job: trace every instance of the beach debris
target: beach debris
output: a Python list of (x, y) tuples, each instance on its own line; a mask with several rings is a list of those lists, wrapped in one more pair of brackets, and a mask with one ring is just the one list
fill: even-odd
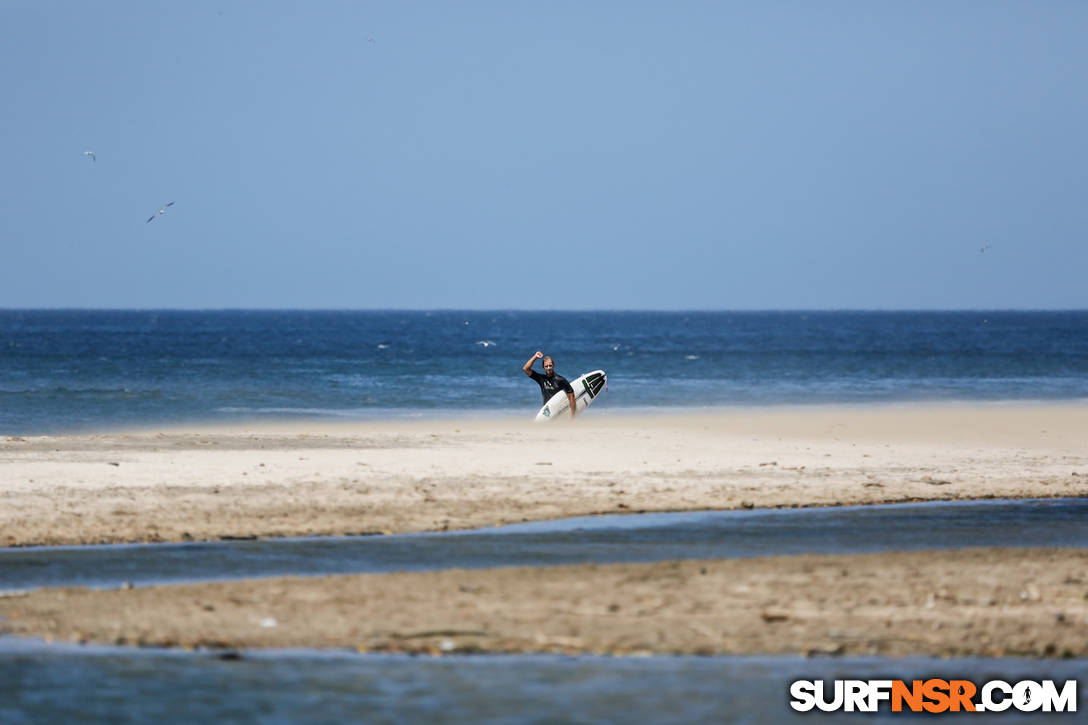
[(108, 462), (108, 465), (116, 467), (119, 467), (121, 463), (117, 462)]
[(277, 619), (269, 617), (261, 619), (259, 624), (263, 628), (275, 628), (278, 624)]
[(845, 644), (840, 643), (827, 645), (809, 647), (802, 650), (802, 656), (809, 658), (821, 656), (841, 656), (845, 651)]
[(390, 634), (390, 638), (398, 640), (425, 639), (439, 637), (482, 637), (489, 636), (488, 632), (484, 630), (454, 629), (441, 629), (437, 630), (429, 630), (414, 632), (395, 632)]
[(929, 476), (925, 476), (920, 479), (921, 481), (930, 485), (950, 485), (952, 482), (948, 480), (939, 479), (935, 479)]
[(153, 214), (147, 219), (148, 223), (154, 220), (157, 216), (162, 215), (166, 213), (166, 209), (175, 203), (172, 201), (165, 204), (161, 207)]
[(129, 591), (135, 588), (134, 587), (133, 583), (129, 581), (125, 581), (120, 585), (119, 589), (125, 591)]
[(764, 610), (760, 615), (762, 620), (767, 623), (774, 623), (786, 621), (790, 618), (787, 613), (770, 610)]
[(758, 467), (773, 466), (777, 466), (779, 462), (775, 461), (770, 461), (772, 462), (766, 462), (758, 464), (760, 466)]

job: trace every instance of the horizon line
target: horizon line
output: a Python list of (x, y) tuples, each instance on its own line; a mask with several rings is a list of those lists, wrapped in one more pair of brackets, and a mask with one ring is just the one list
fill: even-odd
[(531, 313), (554, 312), (587, 313), (597, 312), (608, 313), (625, 312), (648, 313), (856, 313), (873, 312), (896, 313), (959, 312), (965, 313), (986, 312), (1088, 312), (1088, 307), (900, 307), (793, 307), (771, 308), (748, 307), (736, 308), (616, 308), (600, 307), (574, 308), (470, 307), (224, 307), (77, 307), (66, 306), (46, 307), (0, 307), (0, 312), (327, 312), (344, 313), (357, 312), (440, 313), (444, 312), (505, 313)]

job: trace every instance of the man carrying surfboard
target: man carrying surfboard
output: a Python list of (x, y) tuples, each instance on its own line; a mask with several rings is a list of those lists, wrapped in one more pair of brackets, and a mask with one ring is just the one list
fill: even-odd
[[(569, 400), (571, 419), (576, 416), (576, 402), (573, 389), (568, 380), (561, 376), (556, 374), (554, 370), (554, 360), (549, 356), (544, 356), (541, 351), (537, 351), (523, 366), (523, 372), (540, 385), (545, 406), (552, 397), (561, 390), (565, 391)], [(537, 359), (542, 359), (543, 375), (531, 368)]]

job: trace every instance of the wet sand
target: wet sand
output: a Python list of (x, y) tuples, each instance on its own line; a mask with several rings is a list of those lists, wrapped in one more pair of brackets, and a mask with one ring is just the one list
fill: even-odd
[(298, 647), (429, 653), (480, 652), (746, 654), (1088, 657), (1088, 551), (1053, 549), (973, 549), (944, 552), (909, 552), (857, 555), (811, 555), (750, 559), (381, 574), (309, 578), (285, 578), (112, 590), (56, 589), (0, 597), (0, 632), (45, 637), (50, 640), (155, 646), (227, 648)]
[(80, 436), (0, 437), (0, 545), (11, 546), (426, 531), (465, 528), (600, 513), (834, 505), (930, 500), (1088, 496), (1088, 405), (979, 405), (967, 406), (836, 407), (742, 410), (680, 415), (614, 416), (588, 414), (574, 423), (559, 421), (541, 425), (515, 419), (326, 424), (312, 423), (157, 430)]
[[(836, 505), (929, 500), (1088, 496), (1088, 405), (976, 405), (735, 410), (679, 415), (586, 416), (572, 424), (493, 420), (210, 427), (73, 436), (0, 438), (0, 545), (71, 544), (444, 530), (600, 513)], [(1088, 656), (1088, 554), (1079, 550), (983, 549), (978, 550), (438, 572), (246, 581), (111, 591), (51, 590), (0, 595), (0, 631), (66, 640), (199, 647), (305, 647), (428, 652), (783, 653), (827, 654)]]

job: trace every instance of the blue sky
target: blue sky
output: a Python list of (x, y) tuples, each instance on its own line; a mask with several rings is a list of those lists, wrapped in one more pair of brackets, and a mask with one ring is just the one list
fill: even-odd
[[(0, 192), (0, 307), (253, 308), (781, 309), (1088, 308), (1088, 140), (1088, 4), (1081, 2), (449, 2), (0, 2), (0, 135), (5, 149)], [(176, 204), (149, 224), (144, 220), (168, 200)]]

